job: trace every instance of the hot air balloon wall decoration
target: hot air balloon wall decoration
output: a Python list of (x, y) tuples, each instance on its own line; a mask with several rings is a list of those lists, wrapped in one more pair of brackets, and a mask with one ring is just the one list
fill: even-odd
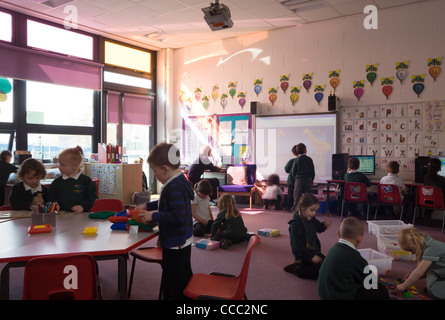
[(364, 89), (365, 81), (363, 80), (353, 81), (354, 94), (356, 98), (360, 101), (360, 99), (363, 95), (364, 93)]
[(393, 90), (392, 83), (393, 85), (393, 77), (389, 77), (387, 78), (383, 78), (381, 79), (382, 89), (383, 94), (386, 96), (386, 99), (389, 99), (389, 97), (391, 94)]
[(269, 92), (268, 90), (269, 96), (269, 100), (272, 104), (272, 106), (273, 106), (277, 98), (278, 87), (277, 89), (277, 87), (276, 87), (269, 88)]
[(401, 62), (397, 62), (396, 65), (396, 76), (402, 85), (403, 83), (403, 82), (407, 75), (408, 63), (408, 61), (405, 61)]
[(238, 102), (241, 107), (242, 108), (243, 108), (246, 102), (245, 96), (246, 98), (246, 92), (238, 92), (238, 93), (237, 97), (239, 98)]
[(232, 98), (233, 99), (236, 93), (237, 82), (235, 81), (231, 82), (230, 81), (228, 85), (229, 91), (229, 93)]
[(212, 89), (212, 93), (211, 95), (215, 102), (218, 98), (219, 94), (219, 85), (217, 84), (215, 85), (214, 85)]
[(221, 93), (220, 100), (220, 105), (221, 105), (224, 110), (227, 104), (228, 93), (227, 95), (227, 93), (223, 93), (222, 95)]
[(210, 97), (206, 95), (203, 95), (202, 100), (203, 101), (202, 104), (204, 108), (205, 109), (207, 110), (209, 106), (209, 103)]
[(441, 66), (440, 68), (442, 58), (440, 57), (436, 57), (438, 58), (428, 59), (429, 73), (433, 79), (435, 82), (436, 80), (436, 79), (439, 75), (441, 72)]
[(371, 86), (372, 86), (377, 77), (376, 70), (377, 72), (377, 64), (373, 64), (371, 65), (366, 65), (366, 69), (367, 75), (366, 77), (369, 82), (370, 82)]
[(339, 70), (334, 70), (336, 71), (329, 71), (330, 84), (331, 86), (334, 90), (334, 95), (336, 90), (336, 89), (339, 83), (339, 77), (340, 75)]
[(254, 91), (256, 94), (258, 96), (262, 89), (262, 78), (258, 78), (260, 79), (255, 79), (254, 82)]
[(179, 99), (180, 103), (184, 103), (186, 97), (185, 92), (184, 90), (180, 90), (179, 93)]
[(3, 102), (7, 101), (8, 97), (8, 95), (12, 90), (12, 86), (9, 80), (5, 78), (0, 78), (0, 102)]
[(193, 101), (191, 96), (186, 96), (185, 100), (184, 100), (186, 108), (188, 112), (191, 112), (191, 110), (193, 106)]
[(312, 85), (312, 73), (308, 73), (310, 74), (303, 74), (303, 87), (307, 90), (305, 91), (309, 92), (309, 90)]
[(300, 86), (294, 87), (292, 85), (291, 90), (290, 100), (292, 104), (293, 107), (297, 101), (299, 97), (298, 93), (300, 93)]
[(199, 88), (195, 88), (195, 94), (194, 96), (197, 102), (199, 102), (201, 99), (202, 89), (200, 86)]
[(323, 91), (324, 93), (324, 85), (315, 85), (314, 88), (315, 95), (314, 96), (315, 99), (318, 103), (319, 106), (322, 100), (324, 96)]
[(420, 94), (423, 92), (424, 88), (425, 75), (423, 74), (419, 75), (413, 75), (412, 78), (411, 82), (414, 83), (413, 86), (413, 90), (417, 95), (417, 97), (420, 97)]
[(288, 84), (289, 78), (289, 74), (285, 74), (287, 75), (281, 75), (280, 78), (280, 86), (283, 91), (283, 93), (286, 93), (287, 88), (288, 90), (289, 82)]

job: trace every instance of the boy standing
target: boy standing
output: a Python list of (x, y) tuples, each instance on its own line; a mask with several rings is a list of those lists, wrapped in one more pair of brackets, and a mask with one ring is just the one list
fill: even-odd
[(340, 239), (329, 251), (323, 262), (319, 272), (318, 285), (318, 289), (319, 295), (322, 300), (352, 300), (356, 299), (360, 300), (389, 299), (388, 291), (384, 286), (379, 283), (377, 289), (370, 288), (366, 289), (364, 285), (366, 278), (370, 275), (365, 272), (365, 268), (368, 264), (366, 260), (361, 256), (360, 252), (356, 249), (363, 239), (363, 225), (361, 221), (353, 217), (346, 217), (341, 224), (338, 233)]
[(164, 286), (164, 295), (166, 299), (184, 299), (183, 291), (192, 275), (193, 275), (190, 262), (191, 252), (191, 245), (193, 241), (193, 227), (192, 220), (191, 201), (194, 197), (194, 193), (191, 185), (180, 170), (180, 156), (179, 151), (173, 144), (162, 143), (155, 146), (150, 153), (147, 161), (155, 176), (163, 185), (160, 195), (159, 203), (157, 211), (146, 211), (148, 207), (139, 206), (141, 220), (146, 223), (152, 221), (159, 223), (159, 243), (163, 250), (163, 259), (162, 263)]
[(293, 206), (292, 211), (294, 211), (299, 202), (300, 198), (303, 194), (311, 191), (312, 184), (315, 177), (315, 170), (313, 161), (310, 157), (306, 155), (307, 151), (305, 144), (299, 143), (296, 147), (297, 156), (292, 167), (291, 172), (295, 180), (294, 181), (293, 201)]

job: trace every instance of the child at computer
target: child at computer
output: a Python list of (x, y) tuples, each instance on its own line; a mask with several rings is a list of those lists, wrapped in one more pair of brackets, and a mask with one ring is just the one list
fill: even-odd
[(268, 179), (267, 181), (267, 185), (264, 193), (262, 197), (264, 204), (264, 209), (268, 209), (269, 204), (274, 205), (274, 209), (277, 210), (281, 210), (281, 207), (284, 200), (284, 193), (279, 184), (280, 184), (279, 176), (276, 174), (271, 174)]
[(27, 158), (22, 164), (18, 173), (18, 176), (22, 181), (16, 184), (12, 187), (9, 199), (10, 204), (14, 210), (32, 210), (32, 206), (43, 204), (47, 201), (47, 194), (48, 188), (39, 182), (46, 176), (46, 170), (44, 165), (39, 161), (33, 158)]
[(71, 211), (77, 214), (84, 212), (88, 212), (92, 208), (97, 197), (96, 192), (96, 185), (89, 176), (82, 173), (81, 168), (83, 161), (83, 149), (78, 145), (77, 147), (63, 150), (58, 156), (59, 165), (58, 165), (61, 175), (55, 179), (51, 184), (48, 191), (48, 202), (56, 202), (56, 211)]
[(194, 189), (194, 198), (191, 203), (192, 216), (194, 220), (193, 228), (193, 232), (194, 236), (202, 237), (206, 233), (210, 233), (213, 222), (213, 215), (209, 204), (210, 202), (210, 197), (212, 194), (212, 186), (208, 180), (204, 179), (195, 184)]
[(228, 194), (223, 194), (218, 201), (218, 208), (220, 211), (212, 225), (211, 231), (212, 235), (210, 240), (221, 241), (221, 247), (225, 249), (233, 243), (236, 244), (249, 239), (251, 235), (247, 233), (247, 229), (244, 224), (241, 213), (236, 209), (235, 202), (232, 196)]
[[(371, 182), (366, 176), (364, 173), (357, 171), (360, 167), (360, 163), (359, 159), (352, 157), (348, 159), (348, 165), (347, 172), (344, 177), (345, 182), (359, 182), (363, 183), (367, 186), (365, 187), (369, 187), (371, 186)], [(348, 203), (348, 208), (351, 213), (352, 216), (361, 216), (361, 212), (359, 215), (357, 208), (357, 204), (352, 203)], [(344, 192), (342, 192), (342, 195), (344, 195)]]
[(363, 223), (355, 217), (347, 217), (342, 222), (338, 231), (339, 240), (328, 252), (320, 269), (318, 281), (318, 291), (320, 299), (325, 300), (384, 300), (389, 298), (388, 291), (385, 287), (377, 282), (377, 274), (374, 279), (377, 284), (377, 288), (365, 288), (364, 285), (369, 274), (364, 271), (368, 264), (357, 249), (363, 239), (364, 231)]
[(155, 211), (147, 211), (147, 207), (143, 205), (137, 207), (140, 211), (139, 215), (144, 223), (148, 223), (152, 221), (158, 222), (159, 228), (159, 244), (162, 249), (163, 258), (162, 264), (164, 284), (164, 294), (166, 298), (174, 300), (185, 299), (183, 291), (193, 274), (190, 261), (191, 255), (191, 245), (193, 242), (193, 226), (191, 204), (191, 200), (194, 199), (194, 193), (191, 185), (180, 169), (180, 152), (173, 144), (161, 143), (153, 148), (148, 157), (147, 161), (156, 179), (163, 185), (158, 204), (158, 209)]
[(12, 157), (12, 153), (11, 152), (7, 150), (3, 150), (0, 154), (0, 206), (4, 206), (5, 195), (6, 185), (8, 181), (10, 174), (13, 173), (17, 172), (17, 167), (14, 165), (10, 163)]
[(401, 248), (416, 255), (418, 263), (415, 269), (410, 274), (406, 276), (403, 283), (397, 285), (396, 290), (399, 293), (407, 289), (415, 283), (419, 278), (426, 277), (427, 292), (434, 298), (444, 300), (445, 298), (445, 243), (434, 239), (430, 236), (424, 234), (415, 228), (411, 227), (400, 230), (398, 237), (398, 242)]
[[(396, 161), (389, 161), (386, 167), (387, 175), (382, 177), (379, 184), (389, 184), (397, 186), (399, 190), (402, 200), (404, 200), (404, 195), (407, 194), (407, 189), (402, 179), (398, 175), (400, 167), (399, 163)], [(393, 208), (392, 206), (384, 206), (387, 215), (391, 216), (395, 218)], [(404, 211), (409, 213), (408, 206), (409, 202), (405, 201), (404, 205), (405, 207)]]
[(330, 227), (332, 223), (330, 219), (321, 222), (314, 216), (319, 208), (319, 202), (313, 193), (304, 193), (300, 199), (292, 219), (289, 223), (289, 231), (290, 243), (295, 262), (283, 268), (284, 270), (294, 274), (301, 278), (313, 279), (317, 279), (320, 267), (325, 257), (321, 252), (321, 244), (317, 234), (323, 232)]
[(293, 194), (294, 200), (294, 204), (292, 210), (294, 211), (299, 202), (300, 197), (306, 192), (310, 192), (315, 175), (315, 169), (313, 161), (310, 157), (306, 155), (307, 151), (306, 145), (302, 143), (298, 143), (296, 147), (296, 151), (298, 155), (293, 164), (291, 171), (294, 178), (294, 190)]

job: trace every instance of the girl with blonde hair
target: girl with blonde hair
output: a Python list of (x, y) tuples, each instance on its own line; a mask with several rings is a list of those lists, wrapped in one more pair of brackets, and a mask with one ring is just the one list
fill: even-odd
[(71, 211), (75, 213), (88, 212), (92, 207), (97, 197), (96, 194), (96, 186), (89, 176), (82, 173), (81, 168), (83, 161), (83, 151), (81, 147), (77, 146), (77, 147), (67, 149), (61, 152), (58, 157), (59, 163), (59, 168), (61, 175), (54, 180), (50, 186), (48, 192), (48, 201), (56, 203), (56, 210)]
[(236, 208), (233, 197), (227, 194), (223, 194), (218, 201), (218, 208), (220, 211), (212, 225), (211, 232), (212, 233), (211, 240), (221, 241), (221, 247), (225, 249), (233, 243), (239, 243), (250, 238), (250, 234), (247, 234), (247, 229), (244, 224), (241, 213)]
[(402, 249), (415, 254), (418, 262), (417, 266), (410, 274), (405, 277), (405, 281), (397, 286), (395, 290), (402, 291), (407, 289), (415, 283), (419, 279), (424, 276), (426, 276), (427, 291), (433, 297), (439, 299), (445, 299), (445, 243), (434, 239), (430, 236), (424, 234), (412, 226), (411, 228), (404, 229), (399, 232), (398, 239), (399, 244)]

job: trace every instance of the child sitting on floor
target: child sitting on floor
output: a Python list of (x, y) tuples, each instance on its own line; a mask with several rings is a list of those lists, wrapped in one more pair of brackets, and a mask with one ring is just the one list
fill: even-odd
[(268, 209), (269, 204), (274, 205), (275, 210), (281, 210), (283, 201), (284, 201), (284, 193), (280, 186), (279, 185), (280, 183), (279, 176), (275, 174), (271, 174), (268, 179), (267, 184), (267, 188), (266, 186), (265, 192), (262, 196), (262, 197), (264, 204), (264, 209)]
[(192, 217), (194, 218), (193, 231), (194, 236), (200, 237), (207, 233), (211, 232), (211, 227), (213, 223), (213, 215), (209, 204), (210, 202), (210, 197), (212, 194), (212, 186), (208, 180), (204, 179), (195, 184), (194, 189), (194, 198), (191, 202)]
[(234, 200), (232, 196), (224, 193), (218, 200), (218, 207), (220, 211), (212, 225), (211, 230), (212, 235), (210, 240), (221, 241), (221, 247), (225, 249), (233, 243), (239, 243), (250, 238), (251, 235), (247, 233), (247, 229), (245, 226), (240, 212), (236, 209)]

